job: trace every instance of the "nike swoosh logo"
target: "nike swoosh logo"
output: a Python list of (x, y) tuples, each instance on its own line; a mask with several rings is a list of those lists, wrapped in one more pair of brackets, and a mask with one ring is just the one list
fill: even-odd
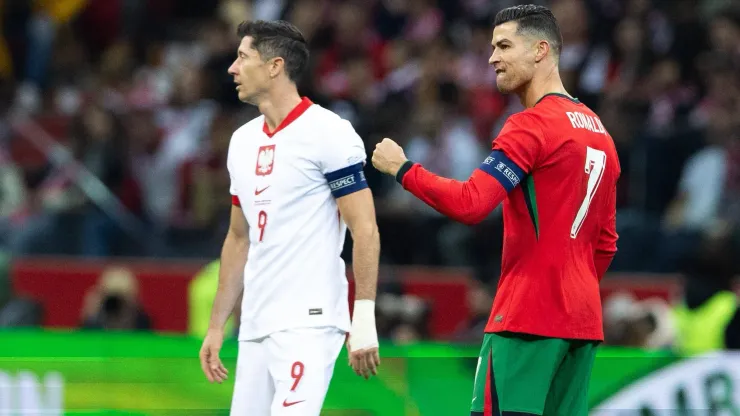
[(264, 188), (260, 190), (261, 189), (256, 188), (255, 191), (255, 195), (259, 195), (269, 188), (271, 186), (268, 186)]
[(300, 403), (304, 402), (306, 400), (302, 400), (293, 402), (288, 402), (286, 398), (283, 403), (283, 407), (289, 407), (294, 405)]

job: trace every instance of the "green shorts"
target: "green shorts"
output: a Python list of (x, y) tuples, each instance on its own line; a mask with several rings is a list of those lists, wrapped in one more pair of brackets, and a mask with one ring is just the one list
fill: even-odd
[(588, 387), (598, 342), (590, 341), (548, 338), (516, 333), (485, 333), (476, 371), (471, 409), (471, 416), (496, 416), (503, 412), (517, 412), (549, 416), (588, 416)]

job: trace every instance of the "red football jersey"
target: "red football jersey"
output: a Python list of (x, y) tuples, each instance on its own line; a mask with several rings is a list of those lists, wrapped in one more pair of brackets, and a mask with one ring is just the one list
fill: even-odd
[(599, 288), (599, 282), (616, 250), (616, 184), (621, 171), (614, 143), (598, 117), (582, 103), (560, 94), (547, 94), (533, 107), (510, 117), (493, 144), (493, 149), (501, 151), (525, 172), (525, 179), (509, 193), (503, 205), (504, 239), (501, 276), (486, 332), (510, 331), (551, 337), (593, 340), (603, 340), (602, 313)]

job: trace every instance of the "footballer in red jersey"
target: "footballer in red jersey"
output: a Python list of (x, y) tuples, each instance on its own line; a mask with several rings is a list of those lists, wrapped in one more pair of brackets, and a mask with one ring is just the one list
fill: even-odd
[(497, 87), (501, 92), (517, 94), (526, 109), (510, 117), (493, 143), (492, 152), (465, 182), (440, 177), (406, 159), (402, 149), (389, 138), (377, 145), (372, 161), (378, 170), (395, 176), (404, 188), (440, 212), (463, 223), (474, 224), (485, 218), (503, 202), (504, 238), (501, 276), (485, 334), (477, 369), (471, 415), (588, 415), (587, 393), (596, 347), (603, 337), (599, 283), (616, 252), (616, 184), (620, 174), (619, 162), (613, 141), (596, 114), (565, 91), (558, 72), (558, 62), (562, 39), (556, 18), (543, 6), (526, 5), (503, 9), (495, 18), (490, 63), (497, 72)]

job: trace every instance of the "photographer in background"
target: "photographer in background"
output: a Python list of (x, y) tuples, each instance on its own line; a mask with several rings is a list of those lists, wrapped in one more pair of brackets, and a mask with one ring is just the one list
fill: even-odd
[(662, 299), (655, 297), (639, 300), (627, 292), (616, 292), (604, 300), (605, 344), (615, 346), (637, 348), (652, 350), (667, 350), (672, 348), (676, 338), (676, 329), (670, 305)]
[(103, 272), (97, 284), (87, 294), (84, 301), (82, 316), (82, 326), (86, 329), (121, 330), (151, 330), (151, 322), (149, 317), (141, 308), (138, 297), (138, 284), (136, 278), (127, 268), (110, 268)]

